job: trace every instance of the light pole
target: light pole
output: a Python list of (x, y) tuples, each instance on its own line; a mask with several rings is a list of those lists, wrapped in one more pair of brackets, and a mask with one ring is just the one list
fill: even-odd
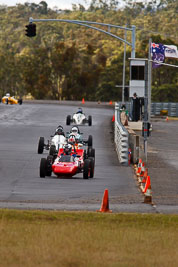
[[(124, 43), (124, 51), (123, 66), (123, 77), (122, 92), (122, 103), (124, 103), (124, 96), (125, 82), (125, 67), (126, 53), (126, 43)], [(125, 29), (125, 41), (127, 37), (127, 32)]]

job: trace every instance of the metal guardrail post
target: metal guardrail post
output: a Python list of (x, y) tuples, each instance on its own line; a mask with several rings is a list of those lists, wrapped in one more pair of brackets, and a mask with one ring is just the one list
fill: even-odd
[(120, 116), (119, 105), (117, 102), (115, 105), (115, 123), (114, 134), (114, 138), (116, 149), (116, 150), (118, 157), (120, 163), (126, 166), (128, 166), (128, 147), (129, 149), (128, 141), (129, 143), (128, 137), (128, 133), (127, 131), (122, 124), (120, 120)]

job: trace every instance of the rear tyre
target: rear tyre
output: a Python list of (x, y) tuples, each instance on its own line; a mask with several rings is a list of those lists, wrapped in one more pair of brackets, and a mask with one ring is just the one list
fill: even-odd
[(93, 178), (94, 176), (94, 172), (95, 162), (93, 157), (91, 157), (89, 158), (90, 162), (90, 178)]
[(92, 124), (92, 116), (90, 114), (88, 117), (88, 125), (91, 126)]
[(22, 105), (22, 99), (19, 99), (18, 102), (19, 105)]
[(46, 172), (47, 160), (44, 158), (42, 158), (40, 162), (40, 176), (41, 178), (45, 178), (46, 174)]
[(89, 159), (85, 159), (84, 163), (83, 174), (83, 179), (88, 179), (90, 176), (90, 160)]
[(66, 119), (66, 125), (70, 125), (71, 121), (71, 115), (68, 115)]
[(50, 156), (50, 154), (47, 158), (46, 163), (46, 176), (51, 176), (52, 172), (53, 157), (54, 156)]
[(40, 137), (39, 139), (38, 148), (38, 154), (42, 154), (44, 149), (44, 137)]
[(93, 143), (93, 139), (92, 135), (89, 135), (88, 140), (88, 146), (91, 147), (92, 147)]

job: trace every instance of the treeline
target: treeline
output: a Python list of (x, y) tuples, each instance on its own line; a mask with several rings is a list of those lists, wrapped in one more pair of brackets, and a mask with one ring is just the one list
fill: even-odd
[[(67, 10), (49, 9), (46, 2), (43, 1), (38, 4), (31, 3), (19, 4), (13, 7), (0, 6), (0, 17), (1, 21), (0, 36), (0, 95), (4, 95), (7, 91), (13, 95), (23, 96), (30, 93), (35, 99), (57, 99), (80, 100), (84, 97), (87, 100), (99, 100), (103, 101), (116, 100), (121, 101), (122, 89), (115, 85), (122, 85), (123, 62), (124, 44), (120, 41), (94, 30), (68, 23), (54, 22), (37, 22), (37, 36), (29, 39), (25, 34), (25, 26), (28, 22), (30, 17), (38, 19), (63, 19), (93, 21), (130, 27), (136, 25), (136, 57), (148, 58), (148, 41), (150, 36), (154, 42), (159, 43), (177, 45), (177, 23), (176, 15), (178, 11), (178, 4), (176, 0), (162, 0), (153, 4), (137, 3), (130, 0), (125, 1), (124, 7), (119, 8), (119, 2), (114, 0), (92, 0), (87, 10), (83, 5), (73, 5), (73, 10)], [(152, 83), (153, 92), (152, 97), (154, 101), (174, 101), (178, 102), (178, 81), (177, 68), (167, 66), (163, 66), (153, 70)], [(131, 48), (127, 45), (126, 62), (126, 84), (129, 84), (129, 59), (131, 56)], [(124, 30), (111, 29), (111, 32), (124, 39)], [(167, 63), (176, 65), (176, 59), (166, 59)], [(127, 41), (132, 41), (129, 31), (127, 34)], [(105, 26), (100, 28), (108, 30)]]

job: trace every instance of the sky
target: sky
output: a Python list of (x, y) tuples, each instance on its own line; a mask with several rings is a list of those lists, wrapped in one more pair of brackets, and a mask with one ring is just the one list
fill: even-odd
[[(48, 5), (49, 8), (58, 7), (58, 9), (70, 9), (72, 8), (72, 4), (81, 4), (86, 7), (87, 7), (85, 0), (44, 0)], [(0, 5), (15, 6), (17, 4), (24, 4), (26, 2), (30, 3), (34, 3), (39, 4), (42, 0), (39, 1), (35, 0), (4, 0), (0, 0)]]

